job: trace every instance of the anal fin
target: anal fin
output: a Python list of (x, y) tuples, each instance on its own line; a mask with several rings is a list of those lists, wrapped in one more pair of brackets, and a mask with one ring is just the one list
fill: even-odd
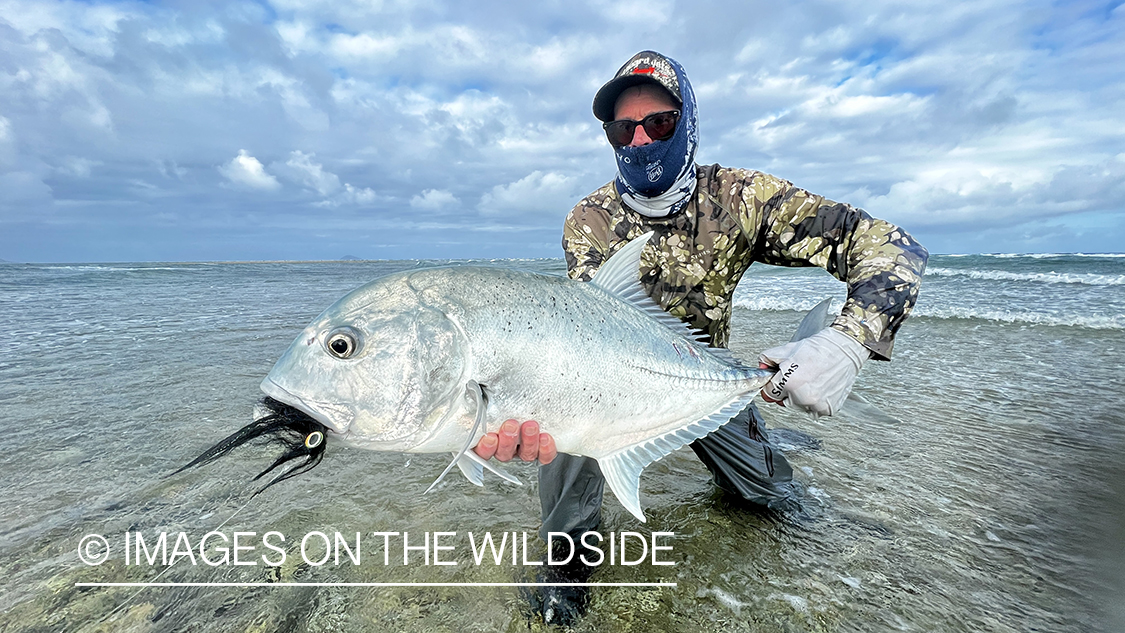
[(639, 494), (640, 474), (645, 467), (687, 444), (716, 430), (741, 411), (756, 396), (756, 391), (735, 399), (711, 415), (687, 426), (635, 445), (620, 450), (608, 456), (597, 458), (602, 473), (614, 494), (622, 505), (643, 523), (646, 519), (640, 505)]

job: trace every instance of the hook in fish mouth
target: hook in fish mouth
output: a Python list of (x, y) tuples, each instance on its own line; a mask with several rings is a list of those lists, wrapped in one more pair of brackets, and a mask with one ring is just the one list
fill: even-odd
[(262, 440), (266, 443), (276, 443), (284, 446), (285, 452), (268, 467), (252, 479), (256, 481), (289, 461), (304, 458), (301, 462), (284, 469), (251, 497), (255, 496), (276, 483), (309, 471), (319, 464), (323, 457), (327, 444), (327, 428), (302, 411), (270, 397), (265, 397), (259, 403), (267, 413), (220, 441), (190, 462), (173, 473), (174, 475), (196, 466), (204, 465), (224, 456), (236, 448), (253, 440)]

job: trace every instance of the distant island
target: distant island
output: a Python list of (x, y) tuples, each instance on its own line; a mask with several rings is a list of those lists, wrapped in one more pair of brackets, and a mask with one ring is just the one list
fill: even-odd
[(351, 255), (345, 255), (338, 260), (341, 261), (362, 261), (362, 258)]

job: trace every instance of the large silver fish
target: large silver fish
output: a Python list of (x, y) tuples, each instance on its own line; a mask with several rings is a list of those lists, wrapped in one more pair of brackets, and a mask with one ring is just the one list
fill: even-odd
[(612, 491), (626, 508), (644, 522), (637, 489), (642, 468), (719, 427), (747, 405), (773, 372), (741, 365), (727, 351), (709, 348), (681, 322), (663, 311), (646, 294), (638, 279), (640, 255), (649, 235), (631, 242), (605, 263), (589, 284), (554, 276), (487, 267), (444, 267), (397, 273), (373, 281), (341, 298), (303, 331), (260, 385), (267, 395), (308, 414), (346, 444), (366, 449), (425, 453), (450, 452), (466, 477), (480, 485), (485, 467), (509, 479), (467, 448), (508, 419), (534, 420), (555, 439), (558, 451), (597, 459)]

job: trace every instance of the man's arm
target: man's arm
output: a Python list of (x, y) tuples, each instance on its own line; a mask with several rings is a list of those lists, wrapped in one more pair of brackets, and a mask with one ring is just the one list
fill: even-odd
[(848, 284), (848, 298), (840, 314), (830, 326), (862, 344), (877, 359), (890, 360), (894, 335), (915, 304), (928, 255), (927, 251), (907, 233), (891, 223), (872, 218), (862, 210), (815, 195), (772, 176), (751, 172), (749, 185), (744, 187), (739, 218), (748, 234), (755, 237), (756, 260), (766, 263), (785, 266), (818, 266)]
[(915, 304), (928, 253), (903, 230), (887, 222), (872, 218), (862, 210), (812, 194), (783, 180), (755, 172), (741, 172), (747, 178), (742, 193), (739, 219), (759, 261), (782, 266), (819, 266), (848, 285), (848, 300), (830, 327), (808, 338), (762, 352), (760, 364), (779, 368), (776, 376), (761, 390), (764, 400), (788, 403), (819, 415), (830, 415), (839, 410), (864, 362), (870, 357), (889, 360), (896, 331)]
[(563, 227), (562, 246), (567, 266), (567, 273), (570, 278), (589, 282), (603, 263), (610, 257), (610, 244), (606, 241), (609, 231), (604, 205), (609, 205), (616, 195), (612, 183), (600, 189), (578, 203), (565, 219)]

